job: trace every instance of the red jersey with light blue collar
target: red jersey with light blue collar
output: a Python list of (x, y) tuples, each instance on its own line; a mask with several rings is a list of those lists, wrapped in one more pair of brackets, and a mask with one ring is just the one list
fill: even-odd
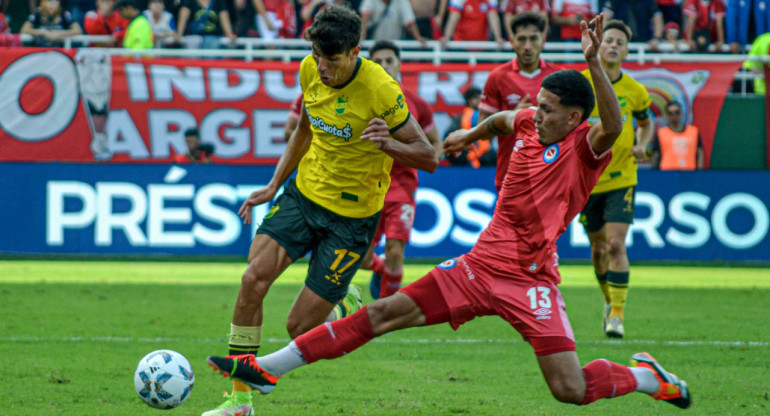
[(556, 241), (576, 215), (582, 210), (601, 173), (611, 161), (611, 149), (598, 156), (592, 149), (588, 137), (590, 126), (584, 121), (561, 141), (548, 145), (540, 144), (533, 119), (535, 112), (534, 106), (518, 112), (514, 121), (515, 141), (507, 173), (490, 224), (482, 233), (478, 241), (466, 258), (476, 268), (498, 276), (522, 275), (511, 271), (529, 271), (534, 278), (547, 265), (558, 261)]

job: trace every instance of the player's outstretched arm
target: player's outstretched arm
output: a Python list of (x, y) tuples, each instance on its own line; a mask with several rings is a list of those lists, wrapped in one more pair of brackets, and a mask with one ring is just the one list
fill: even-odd
[[(598, 56), (598, 51), (602, 40), (603, 22), (604, 15), (600, 14), (589, 21), (581, 21), (582, 37), (581, 42), (585, 58), (593, 81), (600, 121), (593, 125), (589, 133), (589, 137), (593, 150), (599, 154), (611, 148), (622, 129), (622, 120), (618, 101), (611, 84), (600, 63)], [(589, 24), (595, 28), (590, 29)]]
[(375, 143), (379, 149), (404, 165), (429, 172), (434, 172), (438, 165), (439, 161), (435, 151), (422, 129), (414, 118), (410, 116), (406, 123), (395, 131), (390, 133), (387, 123), (383, 120), (378, 118), (372, 119), (360, 139), (369, 140)]
[(245, 224), (251, 224), (251, 212), (253, 207), (272, 200), (280, 187), (288, 177), (297, 167), (301, 159), (307, 151), (312, 140), (312, 132), (310, 128), (310, 124), (303, 104), (298, 125), (289, 138), (286, 149), (275, 168), (274, 174), (270, 182), (265, 187), (253, 192), (242, 205), (238, 212)]
[(496, 136), (513, 134), (513, 122), (519, 110), (508, 110), (499, 112), (491, 115), (478, 124), (470, 130), (460, 129), (449, 134), (444, 142), (443, 148), (445, 154), (452, 154), (461, 152), (474, 142), (481, 139), (490, 139)]

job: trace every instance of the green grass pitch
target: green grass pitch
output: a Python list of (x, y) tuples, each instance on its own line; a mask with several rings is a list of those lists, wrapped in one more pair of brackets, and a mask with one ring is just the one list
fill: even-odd
[[(221, 392), (230, 389), (230, 382), (211, 372), (204, 359), (208, 355), (225, 353), (232, 307), (244, 265), (235, 263), (0, 261), (0, 415), (156, 415), (160, 412), (145, 405), (135, 393), (132, 378), (137, 361), (149, 351), (168, 348), (179, 351), (191, 361), (197, 378), (191, 398), (181, 407), (163, 414), (196, 415), (221, 403)], [(256, 415), (662, 415), (681, 413), (680, 409), (638, 393), (581, 407), (559, 403), (550, 396), (531, 349), (509, 325), (495, 316), (477, 319), (454, 331), (447, 325), (412, 329), (385, 335), (345, 357), (301, 368), (283, 377), (273, 394), (254, 399)], [(688, 381), (694, 397), (691, 415), (770, 415), (770, 272), (763, 268), (646, 266), (632, 265), (631, 285), (626, 316), (627, 339), (620, 341), (606, 339), (600, 329), (602, 300), (589, 265), (564, 265), (562, 285), (582, 364), (601, 356), (624, 364), (635, 351), (650, 351), (666, 367)], [(297, 264), (279, 278), (266, 299), (262, 353), (274, 351), (289, 341), (284, 325), (287, 312), (302, 283), (307, 264)], [(407, 265), (407, 281), (424, 275), (433, 265)], [(353, 281), (368, 292), (368, 273), (360, 272)]]

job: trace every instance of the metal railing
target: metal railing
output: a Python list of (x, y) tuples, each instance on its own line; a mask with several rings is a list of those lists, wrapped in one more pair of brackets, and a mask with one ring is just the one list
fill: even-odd
[[(281, 39), (267, 40), (260, 38), (237, 38), (234, 42), (223, 36), (220, 49), (156, 48), (138, 51), (119, 48), (107, 48), (112, 54), (141, 56), (148, 55), (159, 57), (189, 57), (242, 59), (248, 62), (265, 59), (278, 60), (286, 63), (303, 59), (310, 52), (310, 43), (301, 39)], [(400, 40), (395, 42), (402, 48), (402, 59), (407, 62), (430, 62), (437, 66), (443, 63), (466, 63), (470, 65), (485, 62), (491, 63), (510, 61), (514, 55), (511, 45), (506, 43), (502, 48), (494, 42), (484, 41), (454, 41), (444, 45), (437, 41), (429, 41), (425, 44), (416, 41)], [(740, 54), (706, 53), (708, 54), (674, 52), (673, 46), (666, 43), (659, 45), (658, 51), (652, 51), (649, 45), (639, 42), (631, 42), (629, 46), (628, 61), (657, 64), (665, 62), (741, 62), (752, 60), (770, 63), (770, 56), (750, 57), (744, 53)], [(553, 62), (581, 62), (583, 58), (580, 42), (546, 42), (542, 56), (544, 59)], [(106, 35), (79, 35), (62, 39), (63, 49), (109, 44), (113, 38)], [(741, 84), (737, 93), (747, 94), (749, 82), (763, 75), (743, 70), (736, 73), (735, 80)], [(22, 41), (28, 44), (34, 40), (32, 35), (21, 35)], [(182, 43), (194, 43), (195, 36), (185, 36)], [(369, 48), (375, 41), (368, 40), (361, 43), (364, 49)], [(682, 49), (688, 49), (686, 43)]]

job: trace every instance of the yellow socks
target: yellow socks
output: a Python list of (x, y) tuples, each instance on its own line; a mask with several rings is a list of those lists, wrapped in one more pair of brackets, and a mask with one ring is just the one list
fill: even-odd
[(628, 292), (629, 272), (619, 272), (609, 271), (607, 274), (608, 289), (611, 308), (610, 317), (617, 316), (622, 320), (627, 297)]

